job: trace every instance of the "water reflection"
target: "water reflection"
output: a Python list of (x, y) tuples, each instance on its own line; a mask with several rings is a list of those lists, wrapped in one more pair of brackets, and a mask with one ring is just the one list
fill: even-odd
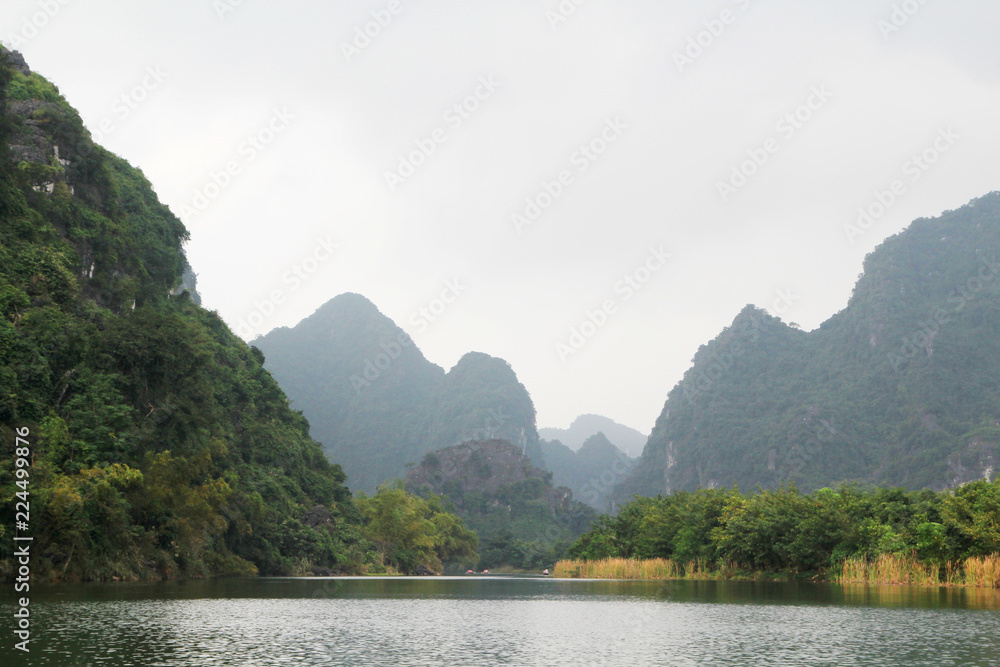
[[(29, 660), (18, 654), (3, 665), (145, 665), (649, 665), (1000, 665), (1000, 590), (701, 581), (633, 582), (461, 577), (455, 578), (263, 579), (53, 587), (39, 589), (32, 599), (33, 650)], [(12, 606), (4, 599), (0, 612), (7, 625)]]

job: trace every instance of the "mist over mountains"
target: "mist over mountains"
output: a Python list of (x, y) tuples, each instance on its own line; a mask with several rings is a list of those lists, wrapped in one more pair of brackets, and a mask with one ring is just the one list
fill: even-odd
[(690, 370), (670, 393), (634, 474), (617, 488), (617, 498), (737, 484), (744, 489), (793, 483), (806, 490), (852, 480), (866, 484), (940, 489), (995, 476), (1000, 427), (1000, 195), (995, 192), (933, 219), (920, 219), (869, 254), (848, 305), (812, 332), (803, 332), (749, 305), (724, 332), (697, 351)]
[(506, 361), (479, 353), (467, 353), (448, 373), (425, 358), (406, 333), (362, 296), (345, 293), (333, 299), (295, 327), (277, 329), (253, 342), (265, 354), (265, 366), (287, 391), (295, 406), (309, 418), (313, 433), (333, 459), (343, 464), (354, 489), (372, 491), (380, 483), (405, 476), (406, 465), (416, 463), (428, 452), (473, 440), (506, 439), (525, 451), (534, 451), (538, 442), (534, 407), (528, 393)]
[[(582, 415), (567, 429), (537, 429), (531, 397), (507, 362), (481, 353), (468, 353), (448, 373), (425, 358), (405, 332), (360, 294), (339, 295), (294, 328), (276, 330), (254, 342), (266, 355), (266, 366), (311, 421), (314, 435), (346, 470), (353, 486), (369, 491), (385, 480), (400, 477), (427, 452), (475, 440), (507, 439), (591, 506), (606, 511), (636, 494), (647, 495), (722, 486), (774, 488), (791, 482), (806, 490), (847, 482), (939, 489), (994, 475), (1000, 437), (1000, 341), (1000, 280), (1000, 194), (992, 193), (934, 219), (921, 219), (871, 252), (847, 307), (809, 333), (748, 305), (721, 334), (698, 350), (691, 368), (669, 394), (648, 442), (639, 432), (597, 415)], [(642, 458), (633, 466), (629, 454)]]
[(603, 433), (606, 438), (627, 455), (634, 457), (641, 455), (646, 443), (648, 436), (630, 427), (620, 424), (609, 418), (592, 414), (585, 414), (577, 417), (567, 429), (552, 428), (539, 428), (539, 437), (548, 440), (558, 440), (572, 450), (579, 450), (586, 440), (598, 433)]

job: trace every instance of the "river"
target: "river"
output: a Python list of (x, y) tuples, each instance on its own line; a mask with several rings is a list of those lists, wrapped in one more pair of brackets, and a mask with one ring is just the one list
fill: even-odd
[(136, 584), (130, 583), (33, 587), (30, 598), (31, 639), (29, 655), (13, 649), (10, 594), (0, 604), (2, 636), (1, 664), (66, 667), (100, 666), (455, 665), (482, 667), (496, 665), (707, 665), (948, 666), (1000, 666), (1000, 590), (709, 581), (644, 582), (476, 576), (420, 578), (266, 578)]

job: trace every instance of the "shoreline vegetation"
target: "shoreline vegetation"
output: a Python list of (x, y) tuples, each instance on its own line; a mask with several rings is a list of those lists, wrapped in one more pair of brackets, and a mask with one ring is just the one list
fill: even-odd
[(777, 581), (798, 580), (846, 584), (942, 586), (988, 588), (1000, 588), (1000, 553), (982, 557), (972, 557), (958, 563), (949, 562), (942, 565), (922, 562), (911, 556), (895, 554), (883, 554), (873, 560), (862, 558), (850, 558), (844, 561), (841, 568), (815, 572), (771, 572), (741, 567), (733, 563), (721, 564), (693, 561), (682, 564), (670, 559), (607, 558), (596, 560), (560, 560), (551, 571), (554, 578), (607, 579), (612, 580), (654, 580)]
[(792, 484), (778, 489), (743, 493), (736, 488), (703, 489), (650, 498), (638, 497), (621, 507), (616, 516), (603, 516), (571, 546), (566, 559), (557, 563), (552, 572), (557, 577), (613, 579), (684, 579), (784, 581), (972, 587), (994, 589), (1000, 587), (1000, 482), (977, 481), (946, 491), (864, 488), (849, 484), (802, 494)]

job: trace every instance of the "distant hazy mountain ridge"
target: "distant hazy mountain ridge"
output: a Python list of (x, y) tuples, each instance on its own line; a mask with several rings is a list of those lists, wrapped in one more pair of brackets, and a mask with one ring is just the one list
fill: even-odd
[(548, 440), (558, 440), (572, 450), (579, 450), (585, 441), (600, 432), (620, 450), (633, 457), (641, 455), (648, 437), (634, 429), (616, 422), (606, 417), (591, 414), (579, 415), (567, 429), (549, 428), (539, 428), (539, 437)]
[(992, 193), (934, 219), (920, 219), (870, 253), (847, 307), (810, 333), (802, 332), (749, 305), (726, 330), (696, 353), (692, 367), (669, 395), (634, 473), (616, 489), (617, 498), (737, 484), (743, 489), (770, 488), (790, 481), (807, 490), (851, 480), (879, 485), (942, 488), (994, 476), (1000, 448), (1000, 279), (1000, 193)]
[(482, 353), (468, 353), (447, 373), (423, 356), (406, 333), (362, 296), (346, 293), (333, 299), (294, 327), (277, 329), (253, 342), (265, 353), (267, 367), (312, 424), (312, 434), (347, 473), (352, 487), (371, 492), (382, 482), (404, 476), (407, 464), (418, 462), (425, 453), (471, 440), (502, 438), (518, 445), (522, 451), (534, 451), (538, 444), (534, 406), (527, 391), (506, 362)]

